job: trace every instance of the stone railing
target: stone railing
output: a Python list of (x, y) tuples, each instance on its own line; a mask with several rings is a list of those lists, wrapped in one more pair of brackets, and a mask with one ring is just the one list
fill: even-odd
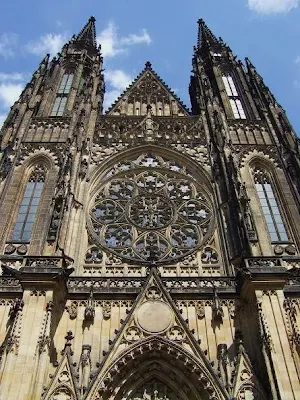
[[(94, 293), (113, 293), (117, 292), (128, 293), (138, 293), (144, 285), (147, 278), (139, 277), (132, 278), (128, 277), (70, 277), (68, 281), (68, 289), (69, 293), (89, 293), (92, 287)], [(236, 281), (234, 277), (218, 277), (174, 278), (167, 278), (163, 277), (162, 280), (167, 290), (172, 293), (213, 293), (216, 288), (219, 293), (236, 293)]]
[(70, 265), (72, 261), (70, 258), (62, 256), (14, 256), (2, 255), (0, 258), (0, 267), (5, 266), (14, 269), (18, 271), (22, 268), (42, 269), (57, 268), (66, 268)]

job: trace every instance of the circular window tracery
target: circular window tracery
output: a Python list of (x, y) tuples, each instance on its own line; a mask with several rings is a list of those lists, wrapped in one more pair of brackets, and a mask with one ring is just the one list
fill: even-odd
[(120, 257), (137, 262), (171, 262), (195, 251), (206, 242), (212, 229), (213, 217), (212, 206), (203, 188), (191, 179), (178, 172), (138, 168), (134, 170), (122, 172), (113, 176), (99, 191), (90, 207), (88, 225), (92, 236), (97, 244)]

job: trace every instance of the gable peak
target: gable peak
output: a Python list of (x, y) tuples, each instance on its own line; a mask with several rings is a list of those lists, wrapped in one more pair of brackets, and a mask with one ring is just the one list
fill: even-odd
[(154, 70), (150, 61), (147, 61), (142, 71), (135, 79), (123, 92), (118, 98), (110, 107), (106, 112), (106, 114), (113, 115), (128, 115), (143, 116), (147, 115), (148, 106), (152, 105), (152, 111), (153, 115), (164, 116), (176, 115), (181, 116), (188, 116), (190, 113), (188, 109), (174, 92), (162, 79)]

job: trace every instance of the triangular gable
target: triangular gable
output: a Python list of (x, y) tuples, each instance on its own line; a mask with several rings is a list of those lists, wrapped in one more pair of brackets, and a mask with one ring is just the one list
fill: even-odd
[(211, 390), (217, 391), (223, 394), (223, 398), (227, 398), (228, 394), (218, 378), (209, 361), (204, 354), (201, 349), (166, 289), (162, 283), (156, 269), (153, 269), (143, 289), (139, 295), (116, 337), (112, 343), (108, 352), (101, 365), (93, 383), (85, 398), (88, 399), (94, 399), (95, 393), (103, 387), (103, 381), (108, 379), (103, 377), (107, 375), (111, 377), (112, 373), (111, 368), (115, 374), (128, 356), (135, 358), (134, 351), (143, 352), (142, 347), (149, 349), (163, 347), (167, 348), (172, 342), (177, 353), (181, 353), (181, 358), (185, 353), (185, 368), (193, 362), (187, 361), (189, 357), (196, 362), (193, 371), (201, 371), (203, 379)]
[(151, 105), (151, 112), (155, 115), (168, 116), (173, 115), (182, 116), (186, 116), (190, 115), (189, 110), (169, 87), (165, 83), (152, 68), (150, 62), (147, 62), (144, 69), (133, 82), (120, 96), (107, 111), (106, 114), (113, 115), (147, 115), (147, 106)]
[[(250, 360), (248, 356), (242, 343), (239, 346), (239, 352), (234, 375), (233, 386), (233, 394), (234, 398), (252, 398), (247, 396), (253, 395), (253, 399), (259, 399), (263, 400), (267, 398), (265, 397), (264, 391), (255, 374)], [(240, 396), (246, 396), (244, 397), (237, 397)]]
[(46, 392), (44, 394), (42, 398), (43, 400), (47, 400), (59, 398), (66, 398), (77, 399), (79, 398), (79, 394), (76, 388), (75, 378), (73, 370), (71, 356), (67, 353), (63, 355), (63, 356), (54, 374)]

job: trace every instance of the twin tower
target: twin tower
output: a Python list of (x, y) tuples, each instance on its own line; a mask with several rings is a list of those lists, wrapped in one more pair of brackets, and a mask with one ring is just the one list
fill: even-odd
[(147, 62), (141, 73), (108, 110), (103, 114), (105, 87), (100, 49), (96, 45), (95, 20), (92, 16), (77, 36), (73, 36), (56, 58), (45, 57), (9, 113), (1, 132), (0, 203), (0, 257), (2, 272), (0, 281), (0, 399), (11, 400), (201, 400), (300, 399), (300, 219), (299, 215), (300, 173), (299, 142), (283, 110), (250, 61), (243, 64), (222, 40), (216, 38), (203, 21), (199, 20), (198, 42), (194, 49), (189, 90), (192, 110), (187, 108)]

